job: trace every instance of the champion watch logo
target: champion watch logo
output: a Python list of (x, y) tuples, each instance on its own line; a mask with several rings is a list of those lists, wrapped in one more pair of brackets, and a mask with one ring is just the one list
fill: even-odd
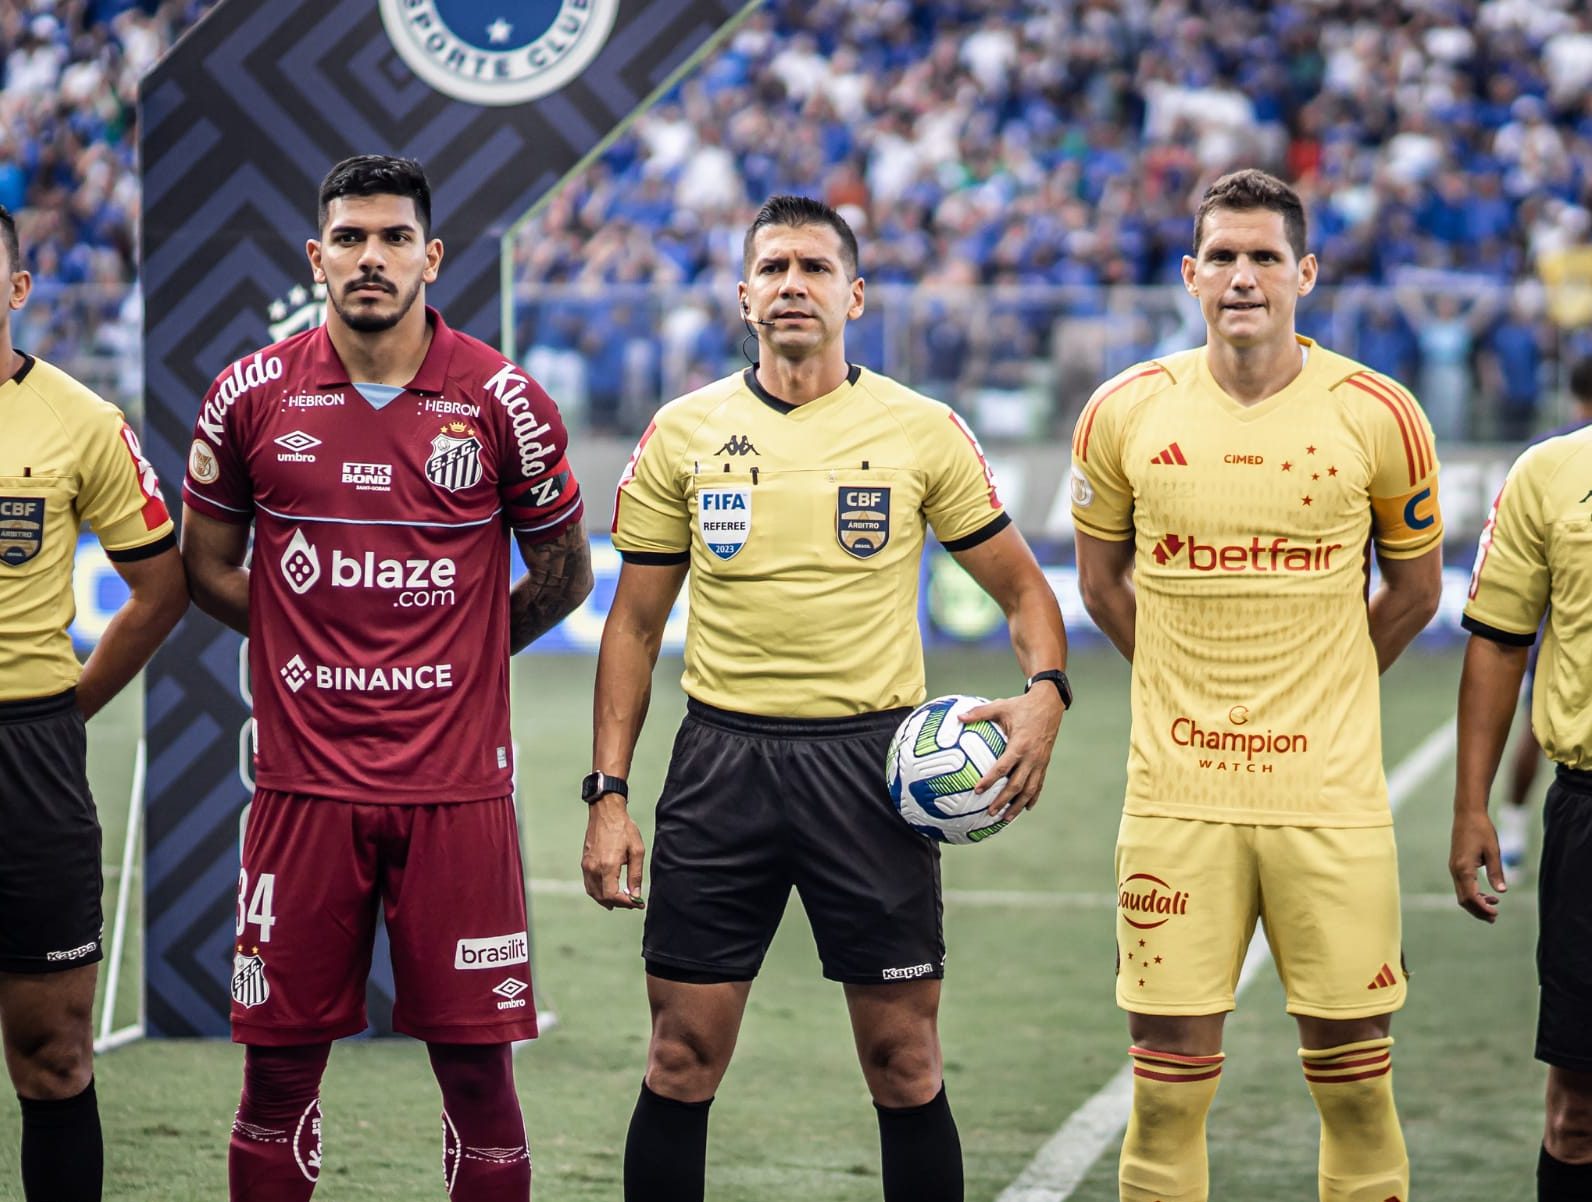
[(380, 0), (380, 13), (391, 44), (416, 75), (439, 92), (466, 103), (501, 106), (526, 103), (564, 87), (586, 70), (608, 39), (619, 7), (619, 0)]
[(1188, 466), (1188, 462), (1177, 443), (1175, 441), (1151, 459), (1151, 464)]

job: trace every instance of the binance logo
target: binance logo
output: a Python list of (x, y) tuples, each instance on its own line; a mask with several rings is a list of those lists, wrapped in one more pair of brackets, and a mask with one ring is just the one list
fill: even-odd
[(716, 453), (722, 455), (726, 454), (731, 456), (754, 455), (760, 454), (747, 435), (731, 435)]

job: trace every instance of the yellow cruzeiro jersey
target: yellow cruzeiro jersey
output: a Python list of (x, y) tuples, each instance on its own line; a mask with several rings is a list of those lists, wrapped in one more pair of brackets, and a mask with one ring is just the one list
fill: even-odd
[(0, 577), (0, 702), (54, 695), (74, 686), (81, 672), (67, 632), (75, 613), (73, 573), (80, 524), (88, 521), (111, 559), (137, 559), (174, 545), (172, 526), (153, 472), (120, 411), (60, 370), (26, 355), (23, 368), (0, 386)]
[(970, 430), (950, 409), (877, 374), (854, 366), (837, 390), (796, 407), (765, 393), (749, 368), (663, 406), (637, 446), (617, 490), (613, 542), (628, 563), (690, 563), (684, 687), (689, 696), (722, 709), (778, 718), (843, 716), (920, 703), (925, 690), (917, 616), (920, 562), (926, 522), (950, 550), (970, 548), (1009, 524), (983, 456)]
[(1100, 388), (1080, 415), (1073, 444), (1073, 514), (1079, 531), (1107, 541), (1135, 540), (1136, 633), (1126, 811), (1132, 814), (1273, 825), (1370, 826), (1391, 822), (1381, 761), (1377, 664), (1368, 631), (1366, 596), (1369, 542), (1386, 558), (1417, 558), (1442, 542), (1431, 428), (1412, 396), (1393, 381), (1300, 337), (1307, 356), (1301, 374), (1279, 393), (1248, 407), (1232, 399), (1212, 380), (1204, 347), (1134, 366)]
[(1527, 646), (1533, 642), (1546, 609), (1548, 616), (1533, 695), (1532, 728), (1551, 759), (1578, 770), (1592, 770), (1592, 426), (1529, 447), (1515, 463), (1494, 505), (1480, 539), (1463, 620), (1469, 631), (1508, 644)]

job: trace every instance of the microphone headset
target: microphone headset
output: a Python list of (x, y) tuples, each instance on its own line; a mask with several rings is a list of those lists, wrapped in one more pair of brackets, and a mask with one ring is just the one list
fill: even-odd
[(767, 327), (772, 327), (778, 324), (772, 321), (756, 318), (751, 315), (747, 304), (743, 299), (742, 310), (743, 321), (748, 322)]

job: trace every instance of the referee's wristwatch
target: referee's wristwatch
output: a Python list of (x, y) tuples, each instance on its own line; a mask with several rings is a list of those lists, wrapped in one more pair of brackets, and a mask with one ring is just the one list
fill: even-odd
[(593, 771), (583, 778), (580, 793), (581, 799), (589, 805), (593, 804), (606, 794), (615, 794), (628, 801), (628, 785), (624, 778), (597, 771)]
[(1048, 669), (1037, 672), (1026, 680), (1024, 693), (1031, 691), (1037, 682), (1048, 681), (1054, 685), (1059, 693), (1065, 710), (1070, 710), (1073, 703), (1073, 694), (1065, 671), (1058, 669)]

